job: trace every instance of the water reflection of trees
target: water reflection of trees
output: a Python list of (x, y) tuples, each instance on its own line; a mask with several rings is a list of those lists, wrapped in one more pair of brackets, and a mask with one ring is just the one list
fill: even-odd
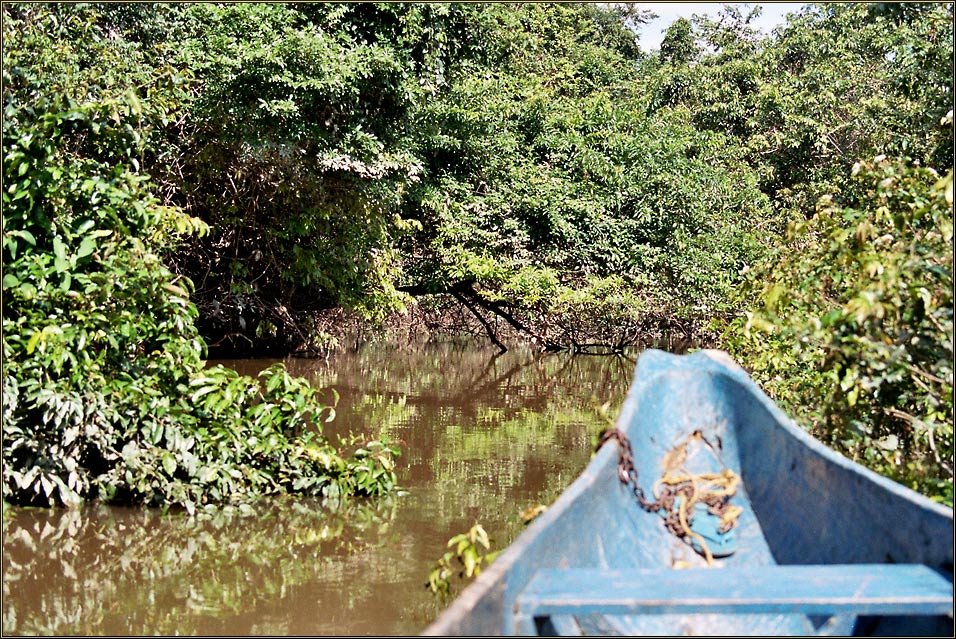
[[(429, 568), (445, 549), (447, 539), (481, 520), (498, 549), (511, 542), (524, 527), (519, 512), (535, 503), (549, 504), (576, 477), (590, 457), (597, 433), (604, 426), (594, 407), (610, 401), (612, 414), (621, 404), (632, 375), (635, 358), (577, 356), (442, 345), (392, 347), (369, 344), (326, 360), (287, 360), (290, 373), (309, 377), (331, 397), (333, 389), (341, 395), (335, 420), (323, 426), (329, 433), (387, 436), (404, 442), (397, 472), (409, 495), (370, 508), (355, 502), (333, 513), (303, 501), (263, 501), (249, 518), (235, 512), (195, 521), (148, 511), (88, 507), (79, 511), (17, 511), (4, 528), (3, 631), (10, 634), (193, 634), (220, 635), (417, 634), (439, 612), (438, 604), (423, 587)], [(249, 360), (232, 364), (253, 375), (273, 361)]]
[[(411, 403), (422, 404), (435, 403), (466, 408), (485, 402), (501, 405), (518, 404), (530, 408), (529, 401), (539, 405), (547, 400), (578, 399), (582, 390), (594, 390), (598, 373), (602, 374), (606, 385), (624, 380), (625, 390), (636, 360), (633, 356), (590, 357), (563, 353), (542, 353), (519, 348), (501, 354), (493, 349), (470, 349), (444, 344), (432, 344), (398, 350), (384, 345), (369, 345), (354, 351), (346, 351), (329, 360), (294, 360), (287, 363), (293, 373), (311, 377), (318, 386), (335, 389), (344, 396), (358, 388), (363, 393), (378, 393), (392, 397), (406, 396)], [(578, 391), (557, 395), (554, 391), (578, 384)]]
[(575, 478), (589, 459), (598, 433), (605, 425), (595, 409), (606, 402), (615, 415), (627, 392), (637, 355), (598, 357), (513, 349), (501, 354), (495, 349), (460, 348), (455, 345), (433, 344), (414, 348), (371, 345), (340, 354), (328, 363), (320, 361), (300, 362), (299, 374), (311, 377), (316, 385), (340, 393), (340, 409), (333, 426), (344, 431), (374, 427), (369, 436), (387, 435), (405, 442), (398, 470), (400, 483), (414, 492), (428, 492), (437, 520), (449, 526), (446, 538), (479, 520), (503, 543), (520, 531), (519, 512), (534, 501), (547, 503)]
[[(476, 348), (472, 345), (449, 342), (396, 346), (385, 343), (370, 343), (342, 350), (327, 359), (291, 359), (284, 362), (291, 374), (308, 377), (318, 386), (328, 390), (328, 398), (332, 400), (334, 388), (344, 403), (356, 395), (378, 395), (392, 402), (402, 401), (406, 406), (428, 406), (455, 407), (465, 411), (472, 411), (485, 402), (504, 408), (517, 406), (526, 409), (536, 409), (551, 403), (578, 405), (588, 395), (612, 397), (627, 389), (636, 360), (636, 354), (618, 354), (606, 356), (573, 355), (569, 353), (544, 353), (525, 348), (516, 348), (503, 353), (493, 348)], [(222, 363), (235, 367), (244, 373), (255, 374), (273, 360), (237, 360)], [(340, 411), (337, 422), (348, 416)]]
[[(501, 353), (495, 348), (480, 349), (451, 343), (396, 347), (374, 343), (340, 353), (330, 360), (298, 360), (289, 364), (294, 373), (310, 377), (316, 385), (340, 395), (340, 410), (331, 427), (342, 432), (366, 429), (368, 436), (387, 436), (404, 441), (403, 457), (399, 462), (399, 479), (407, 483), (448, 482), (461, 488), (439, 496), (469, 512), (490, 500), (507, 501), (542, 492), (559, 480), (565, 487), (585, 465), (598, 432), (604, 425), (595, 408), (609, 402), (613, 415), (624, 399), (636, 361), (636, 354), (597, 357), (516, 349)], [(571, 467), (571, 477), (563, 474)]]
[[(372, 437), (386, 436), (402, 442), (403, 455), (398, 461), (399, 481), (413, 490), (435, 481), (458, 487), (437, 495), (451, 511), (475, 512), (483, 502), (517, 500), (523, 495), (540, 493), (559, 482), (566, 486), (586, 462), (603, 422), (597, 415), (596, 407), (609, 402), (612, 415), (624, 399), (636, 361), (636, 354), (600, 356), (544, 353), (518, 347), (503, 353), (494, 348), (476, 348), (473, 344), (448, 342), (394, 346), (387, 343), (369, 343), (342, 350), (328, 359), (296, 359), (285, 362), (291, 373), (308, 377), (332, 399), (334, 391), (339, 397), (336, 419), (323, 427), (330, 432), (363, 434)], [(244, 372), (255, 374), (254, 367), (268, 364), (260, 361)]]
[(3, 584), (3, 634), (78, 634), (82, 635), (229, 634), (236, 632), (234, 618), (265, 602), (281, 598), (290, 589), (334, 568), (334, 560), (367, 550), (370, 544), (396, 543), (397, 535), (389, 527), (395, 512), (395, 501), (383, 500), (373, 503), (354, 500), (330, 510), (313, 501), (273, 498), (258, 505), (254, 516), (232, 511), (195, 518), (143, 509), (90, 506), (80, 509), (20, 510), (4, 523)]

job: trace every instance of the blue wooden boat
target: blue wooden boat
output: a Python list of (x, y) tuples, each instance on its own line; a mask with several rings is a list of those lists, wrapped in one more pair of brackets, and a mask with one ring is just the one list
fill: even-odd
[(791, 421), (724, 352), (703, 350), (683, 357), (649, 349), (640, 355), (634, 381), (615, 426), (581, 476), (541, 515), (424, 631), (424, 635), (711, 635), (930, 635), (953, 636), (953, 511), (872, 472), (826, 448)]

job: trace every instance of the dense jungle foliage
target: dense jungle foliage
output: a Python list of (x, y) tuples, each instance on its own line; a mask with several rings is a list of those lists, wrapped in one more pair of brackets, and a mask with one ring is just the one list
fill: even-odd
[(519, 335), (550, 349), (619, 349), (655, 332), (691, 332), (730, 351), (787, 410), (837, 449), (951, 505), (953, 456), (952, 327), (953, 9), (945, 3), (832, 3), (808, 5), (771, 36), (755, 31), (750, 15), (728, 6), (718, 17), (675, 21), (658, 52), (643, 52), (637, 34), (649, 15), (636, 4), (138, 4), (7, 4), (3, 6), (3, 337), (4, 499), (20, 503), (72, 502), (86, 497), (192, 506), (276, 490), (377, 493), (390, 487), (393, 447), (369, 434), (372, 446), (333, 445), (320, 434), (326, 412), (303, 382), (276, 367), (255, 381), (203, 363), (207, 353), (308, 352), (331, 343), (319, 312), (344, 307), (377, 324), (408, 309), (464, 309), (495, 344)]

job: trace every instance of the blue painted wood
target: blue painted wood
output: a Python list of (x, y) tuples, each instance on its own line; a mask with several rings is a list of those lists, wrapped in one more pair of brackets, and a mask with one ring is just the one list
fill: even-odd
[(880, 615), (947, 615), (953, 607), (953, 584), (947, 578), (921, 564), (858, 564), (854, 565), (801, 565), (688, 570), (652, 569), (609, 571), (588, 569), (540, 570), (517, 599), (516, 613), (529, 619), (554, 615), (692, 613), (799, 613), (817, 615), (851, 614)]
[[(711, 441), (721, 440), (720, 463), (738, 473), (743, 481), (733, 502), (743, 509), (737, 524), (736, 552), (719, 560), (723, 570), (836, 564), (921, 564), (951, 578), (953, 571), (953, 511), (852, 462), (820, 444), (787, 417), (726, 354), (708, 350), (681, 357), (650, 349), (640, 356), (632, 386), (616, 423), (630, 438), (641, 483), (648, 492), (662, 473), (662, 455), (697, 429)], [(587, 569), (624, 571), (671, 568), (677, 561), (703, 568), (704, 558), (665, 530), (659, 516), (642, 511), (630, 491), (617, 481), (617, 445), (611, 441), (599, 450), (578, 479), (423, 632), (427, 635), (515, 635), (521, 629), (514, 609), (519, 597), (540, 569)], [(554, 616), (561, 628), (593, 634), (721, 635), (725, 636), (876, 633), (953, 636), (953, 616), (853, 618), (845, 616), (829, 621), (801, 613), (734, 614), (696, 613)], [(693, 472), (715, 470), (714, 459), (705, 454), (689, 461)]]

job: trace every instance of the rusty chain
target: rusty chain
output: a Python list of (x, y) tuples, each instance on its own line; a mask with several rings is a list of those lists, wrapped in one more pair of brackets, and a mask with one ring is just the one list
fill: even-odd
[(622, 484), (630, 485), (635, 496), (643, 509), (649, 512), (658, 512), (662, 506), (659, 502), (652, 502), (646, 499), (645, 493), (638, 483), (638, 474), (634, 466), (632, 449), (629, 439), (619, 428), (609, 428), (603, 433), (597, 446), (598, 450), (608, 441), (612, 439), (617, 440), (619, 453), (618, 468), (618, 476)]
[[(739, 509), (731, 505), (729, 499), (734, 494), (736, 477), (731, 471), (725, 471), (721, 476), (733, 480), (731, 488), (725, 491), (701, 491), (695, 476), (688, 475), (671, 480), (666, 472), (661, 489), (653, 502), (649, 500), (638, 483), (638, 474), (633, 462), (633, 452), (630, 441), (623, 431), (615, 427), (606, 430), (602, 435), (597, 447), (598, 449), (611, 439), (617, 440), (619, 453), (618, 468), (618, 478), (624, 485), (629, 485), (640, 506), (647, 512), (654, 513), (664, 510), (664, 526), (676, 536), (683, 539), (694, 536), (686, 522), (681, 520), (681, 509), (674, 507), (679, 497), (683, 499), (685, 513), (691, 508), (694, 502), (702, 502), (708, 506), (708, 512), (721, 518), (720, 532), (725, 533), (736, 526)], [(705, 547), (704, 552), (710, 562), (710, 553)], [(713, 448), (710, 443), (703, 441)]]

